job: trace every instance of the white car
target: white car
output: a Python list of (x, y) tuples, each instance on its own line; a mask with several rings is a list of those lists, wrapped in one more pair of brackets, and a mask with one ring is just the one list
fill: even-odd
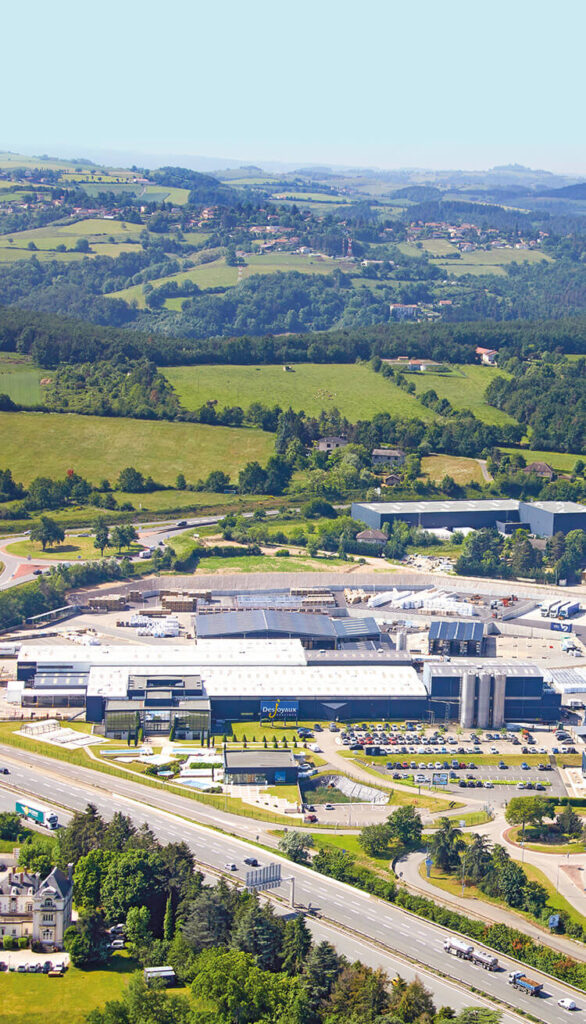
[(562, 1008), (566, 1010), (574, 1010), (577, 1008), (574, 1000), (570, 998), (564, 997), (559, 1000), (557, 1005)]
[(419, 774), (415, 776), (414, 780), (415, 784), (422, 785), (420, 784), (424, 784), (428, 781), (427, 780), (426, 776)]
[(494, 755), (498, 754), (498, 749), (494, 746), (493, 745), (490, 749), (490, 753)]

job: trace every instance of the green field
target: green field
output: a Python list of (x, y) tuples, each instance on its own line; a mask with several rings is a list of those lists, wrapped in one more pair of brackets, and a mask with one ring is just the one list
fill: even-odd
[(464, 485), (474, 481), (480, 484), (485, 483), (478, 460), (471, 458), (443, 455), (424, 457), (421, 464), (422, 472), (428, 473), (432, 482), (440, 482), (445, 475), (449, 475), (456, 483)]
[(44, 975), (9, 973), (2, 974), (0, 981), (2, 997), (0, 1008), (0, 1024), (81, 1024), (91, 1010), (101, 1006), (107, 1001), (119, 999), (138, 964), (123, 954), (114, 954), (107, 969), (84, 971), (71, 967), (63, 977), (51, 979)]
[(477, 417), (485, 422), (495, 424), (512, 423), (516, 421), (506, 413), (491, 406), (484, 400), (484, 392), (495, 376), (510, 376), (494, 367), (465, 364), (452, 364), (449, 373), (435, 373), (431, 371), (409, 374), (409, 380), (414, 383), (417, 395), (431, 389), (435, 390), (439, 398), (446, 398), (457, 409), (470, 409)]
[[(99, 255), (118, 255), (138, 242), (143, 226), (119, 221), (94, 218), (90, 218), (72, 223), (53, 224), (40, 228), (0, 235), (0, 260), (8, 260), (16, 258), (30, 258), (35, 252), (27, 247), (33, 242), (40, 253), (51, 253), (51, 258), (62, 258), (65, 254), (56, 252), (57, 246), (64, 245), (69, 249), (73, 248), (79, 239), (87, 239), (92, 249)], [(82, 258), (84, 254), (75, 254)]]
[[(174, 274), (150, 281), (155, 288), (173, 281), (179, 284), (187, 280), (195, 282), (202, 290), (217, 287), (231, 287), (252, 275), (296, 271), (309, 274), (329, 274), (337, 267), (346, 270), (351, 269), (349, 265), (331, 260), (292, 253), (247, 254), (246, 266), (240, 267), (227, 266), (224, 257)], [(140, 284), (109, 294), (109, 297), (119, 298), (129, 302), (136, 302), (139, 308), (145, 308), (144, 285)], [(184, 299), (170, 299), (167, 308), (180, 308)]]
[[(221, 469), (234, 477), (247, 461), (256, 460), (264, 463), (273, 451), (273, 435), (261, 431), (195, 424), (81, 416), (72, 414), (12, 413), (0, 413), (0, 430), (3, 438), (2, 465), (11, 468), (15, 479), (27, 483), (40, 474), (61, 479), (70, 467), (94, 483), (106, 477), (113, 483), (121, 469), (131, 466), (167, 485), (173, 484), (179, 472), (183, 472), (189, 483), (205, 477), (214, 469)], [(142, 495), (134, 495), (133, 504), (138, 505)], [(149, 496), (145, 494), (145, 506)]]
[(435, 263), (448, 273), (459, 277), (469, 273), (474, 275), (491, 274), (505, 275), (504, 267), (513, 263), (521, 263), (526, 262), (532, 265), (536, 265), (543, 261), (551, 262), (551, 257), (539, 251), (532, 250), (498, 249), (480, 250), (462, 254), (459, 260), (450, 259), (446, 260), (438, 259)]
[(502, 448), (501, 451), (511, 454), (522, 454), (525, 459), (527, 464), (537, 461), (541, 461), (545, 462), (553, 468), (556, 472), (563, 473), (571, 473), (576, 462), (580, 459), (584, 460), (584, 454), (579, 454), (558, 452), (540, 451), (532, 449)]
[(39, 404), (42, 400), (42, 390), (40, 386), (40, 380), (47, 374), (34, 366), (28, 357), (12, 353), (1, 353), (0, 358), (0, 394), (7, 394), (15, 403), (30, 405)]
[[(150, 282), (154, 288), (173, 281), (179, 284), (187, 280), (195, 282), (202, 289), (217, 287), (232, 287), (238, 283), (238, 268), (227, 266), (224, 258), (202, 264), (176, 274), (155, 279)], [(117, 292), (109, 293), (108, 297), (122, 299), (127, 302), (135, 302), (139, 308), (145, 308), (144, 284), (139, 284)], [(180, 303), (184, 300), (180, 299)]]
[(436, 418), (434, 413), (420, 404), (416, 399), (379, 374), (374, 374), (369, 364), (296, 364), (292, 372), (285, 372), (282, 366), (218, 366), (214, 365), (165, 368), (165, 375), (173, 386), (182, 404), (188, 409), (196, 409), (206, 401), (216, 399), (220, 407), (238, 405), (246, 408), (255, 401), (270, 405), (276, 402), (283, 408), (291, 407), (315, 416), (324, 410), (336, 408), (353, 422), (361, 418), (371, 418), (375, 413), (388, 412), (391, 416), (421, 419), (428, 422)]

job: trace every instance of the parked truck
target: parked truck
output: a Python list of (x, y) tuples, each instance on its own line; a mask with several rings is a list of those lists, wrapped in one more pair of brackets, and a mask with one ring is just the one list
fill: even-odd
[(570, 600), (558, 610), (558, 616), (563, 619), (569, 618), (579, 613), (580, 609), (580, 601)]
[(449, 953), (463, 959), (471, 959), (474, 952), (474, 947), (469, 943), (454, 936), (449, 936), (444, 941), (444, 950)]
[(37, 803), (34, 805), (23, 800), (17, 800), (15, 807), (16, 812), (20, 817), (25, 819), (50, 830), (56, 830), (59, 826), (58, 815), (50, 809)]
[(540, 997), (544, 985), (529, 978), (520, 971), (514, 971), (509, 973), (507, 982), (517, 989), (524, 991), (531, 996)]

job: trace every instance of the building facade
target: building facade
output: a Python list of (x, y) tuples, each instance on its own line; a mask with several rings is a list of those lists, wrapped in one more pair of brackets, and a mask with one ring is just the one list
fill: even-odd
[(62, 950), (65, 931), (72, 923), (72, 899), (73, 895), (72, 870), (72, 864), (67, 874), (55, 867), (43, 881), (40, 874), (21, 871), (8, 871), (0, 883), (0, 937), (9, 936), (16, 939), (26, 937), (48, 950)]

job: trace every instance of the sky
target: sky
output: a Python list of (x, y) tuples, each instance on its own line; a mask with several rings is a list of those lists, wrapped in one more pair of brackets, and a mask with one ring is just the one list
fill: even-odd
[(61, 0), (28, 0), (26, 5), (9, 4), (2, 15), (4, 40), (2, 63), (5, 97), (0, 118), (0, 150), (80, 157), (106, 150), (111, 153), (205, 155), (218, 162), (321, 164), (387, 168), (414, 167), (479, 169), (515, 162), (559, 172), (586, 175), (586, 135), (584, 131), (584, 46), (586, 14), (585, 0), (490, 0), (310, 0), (286, 4), (265, 0), (178, 0), (165, 4), (151, 0), (103, 0), (97, 5)]

